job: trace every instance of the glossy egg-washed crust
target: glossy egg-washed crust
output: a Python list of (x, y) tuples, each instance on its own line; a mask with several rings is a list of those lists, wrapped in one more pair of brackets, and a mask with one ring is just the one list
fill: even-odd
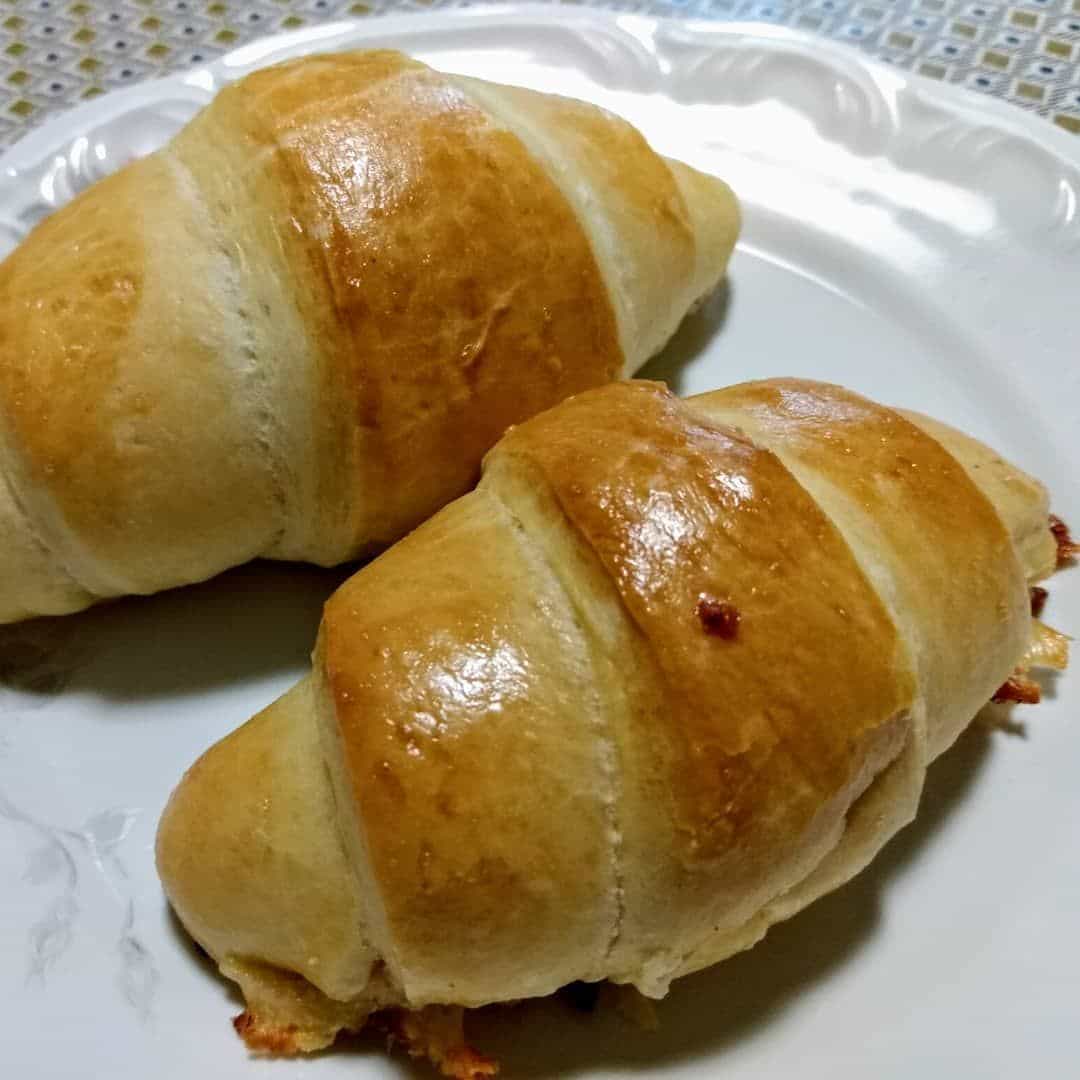
[(691, 304), (718, 283), (734, 242), (739, 215), (724, 184), (657, 156), (629, 124), (591, 106), (439, 74), (395, 52), (378, 51), (305, 58), (257, 72), (224, 89), (166, 148), (96, 184), (38, 227), (0, 267), (0, 528), (6, 559), (0, 578), (0, 620), (72, 610), (103, 596), (150, 591), (201, 579), (257, 555), (332, 564), (389, 543), (475, 483), (482, 455), (509, 426), (576, 392), (632, 371), (666, 340)]
[(855, 874), (915, 812), (926, 768), (1022, 661), (1031, 632), (1027, 585), (1055, 565), (1043, 487), (962, 434), (825, 384), (773, 379), (679, 401), (654, 383), (623, 383), (587, 392), (510, 431), (487, 457), (481, 483), (341, 587), (327, 605), (311, 678), (202, 758), (172, 796), (157, 845), (162, 879), (180, 918), (246, 993), (245, 1037), (256, 1047), (286, 1034), (293, 1048), (314, 1048), (382, 1006), (475, 1005), (548, 993), (573, 980), (611, 979), (662, 996), (670, 980), (751, 945), (774, 923)]

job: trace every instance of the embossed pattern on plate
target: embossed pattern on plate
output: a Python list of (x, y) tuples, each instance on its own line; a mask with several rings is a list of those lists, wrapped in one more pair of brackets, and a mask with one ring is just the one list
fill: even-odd
[[(1075, 477), (1080, 367), (1072, 361), (1079, 233), (1080, 143), (1016, 109), (871, 63), (855, 53), (776, 27), (721, 26), (564, 10), (524, 9), (513, 15), (467, 12), (326, 26), (253, 44), (200, 69), (104, 97), (51, 121), (0, 158), (0, 244), (10, 249), (36, 221), (101, 176), (163, 143), (224, 83), (258, 66), (308, 51), (375, 45), (400, 47), (442, 68), (593, 99), (634, 120), (660, 149), (727, 177), (742, 198), (746, 225), (726, 291), (695, 314), (648, 372), (687, 392), (774, 373), (823, 377), (944, 418), (985, 438), (1049, 483), (1060, 513), (1080, 520), (1080, 488)], [(120, 1078), (396, 1076), (405, 1070), (365, 1040), (341, 1053), (289, 1064), (249, 1060), (226, 1021), (239, 1006), (174, 926), (153, 871), (154, 824), (171, 786), (199, 752), (286, 688), (304, 668), (323, 600), (345, 573), (256, 564), (199, 587), (0, 632), (0, 872), (6, 911), (0, 930), (1, 1069), (24, 1080), (90, 1074)], [(475, 1019), (477, 1039), (505, 1057), (508, 1076), (718, 1075), (823, 1079), (1069, 1075), (1080, 1008), (1080, 861), (1077, 857), (1080, 678), (1062, 676), (1038, 709), (1014, 713), (1025, 739), (975, 730), (933, 771), (921, 817), (868, 872), (730, 963), (678, 984), (660, 1010), (660, 1033), (629, 1031), (610, 1015), (578, 1019), (550, 1001)], [(1052, 584), (1049, 622), (1080, 633), (1080, 573), (1066, 572)]]

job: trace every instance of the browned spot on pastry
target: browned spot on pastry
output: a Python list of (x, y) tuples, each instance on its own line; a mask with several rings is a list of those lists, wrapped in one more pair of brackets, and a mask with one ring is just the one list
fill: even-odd
[(1049, 526), (1057, 544), (1057, 564), (1059, 568), (1065, 565), (1080, 552), (1080, 545), (1072, 539), (1068, 526), (1057, 515), (1049, 515)]
[(698, 600), (696, 610), (699, 619), (707, 634), (730, 640), (737, 636), (741, 616), (737, 607), (726, 601), (719, 601), (703, 594)]
[(1029, 588), (1030, 600), (1031, 615), (1036, 618), (1041, 615), (1048, 597), (1048, 590), (1039, 586), (1033, 586)]
[(1041, 699), (1041, 692), (1038, 684), (1021, 674), (1014, 674), (996, 691), (991, 700), (995, 703), (1005, 703), (1038, 704)]
[(298, 1053), (301, 1049), (297, 1039), (297, 1029), (295, 1025), (278, 1026), (261, 1024), (250, 1012), (245, 1011), (234, 1018), (232, 1022), (235, 1030), (251, 1051), (275, 1055), (290, 1055)]

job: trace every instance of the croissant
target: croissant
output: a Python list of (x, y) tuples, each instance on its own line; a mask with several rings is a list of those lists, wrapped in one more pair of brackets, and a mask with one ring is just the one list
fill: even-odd
[(513, 424), (578, 391), (630, 373), (664, 344), (690, 306), (718, 283), (735, 241), (739, 212), (724, 183), (656, 155), (630, 125), (598, 108), (561, 98), (438, 73), (395, 52), (375, 51), (307, 58), (258, 72), (225, 89), (164, 148), (95, 185), (36, 228), (0, 269), (0, 621), (78, 610), (101, 598), (157, 590), (201, 580), (256, 556), (332, 565), (384, 547), (475, 484), (483, 453)]
[[(660, 998), (673, 980), (754, 945), (768, 928), (854, 876), (915, 813), (928, 764), (948, 747), (990, 697), (1033, 662), (1064, 666), (1065, 637), (1033, 621), (1028, 589), (1072, 550), (1049, 529), (1045, 488), (972, 439), (922, 416), (892, 410), (833, 385), (773, 379), (679, 400), (656, 383), (621, 382), (583, 393), (510, 431), (485, 458), (482, 482), (346, 582), (327, 603), (310, 677), (205, 754), (185, 776), (166, 807), (156, 843), (159, 873), (178, 917), (247, 998), (238, 1026), (252, 1047), (288, 1051), (320, 1048), (379, 1009), (402, 1008), (406, 1032), (438, 1006), (472, 1006), (548, 994), (570, 982), (608, 980)], [(428, 1049), (450, 1075), (484, 1075), (479, 1065), (436, 1024)]]

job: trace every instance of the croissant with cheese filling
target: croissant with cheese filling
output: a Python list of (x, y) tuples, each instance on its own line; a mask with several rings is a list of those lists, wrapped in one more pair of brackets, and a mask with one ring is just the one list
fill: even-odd
[(975, 440), (920, 416), (889, 409), (834, 385), (773, 379), (679, 400), (655, 383), (620, 383), (584, 393), (511, 430), (486, 457), (482, 482), (344, 584), (327, 604), (310, 677), (204, 755), (186, 775), (168, 803), (157, 841), (159, 871), (176, 913), (247, 998), (239, 1028), (252, 1047), (292, 1051), (319, 1048), (379, 1010), (398, 1009), (395, 1029), (454, 1076), (484, 1076), (490, 1065), (455, 1041), (452, 1007), (546, 995), (571, 982), (609, 980), (660, 998), (674, 979), (752, 946), (770, 927), (855, 875), (916, 812), (926, 770), (994, 694), (1032, 662), (1064, 666), (1064, 639), (1033, 622), (1028, 589), (1067, 554), (1048, 526), (1045, 489)]
[(561, 98), (438, 73), (397, 53), (378, 51), (309, 57), (260, 71), (226, 88), (163, 149), (96, 184), (40, 225), (0, 267), (0, 622), (77, 610), (103, 598), (197, 582), (255, 556), (336, 564), (389, 544), (475, 483), (482, 455), (507, 428), (571, 394), (633, 372), (666, 342), (690, 306), (719, 282), (735, 241), (739, 211), (724, 183), (656, 155), (630, 125), (598, 108)]

